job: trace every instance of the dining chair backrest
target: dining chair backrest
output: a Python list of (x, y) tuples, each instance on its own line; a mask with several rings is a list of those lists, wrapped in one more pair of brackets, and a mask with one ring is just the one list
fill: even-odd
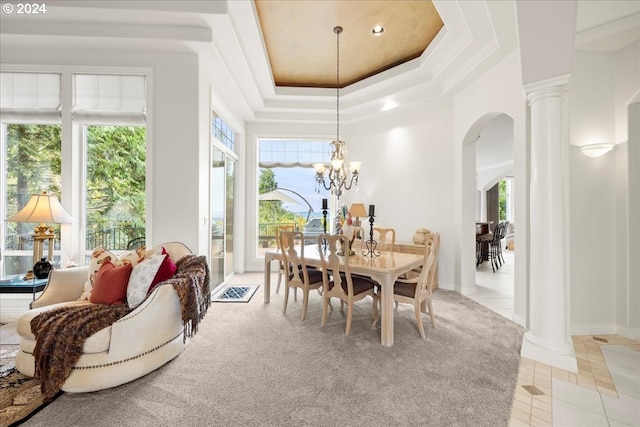
[(428, 240), (429, 240), (430, 245), (424, 245), (429, 247), (429, 256), (433, 256), (433, 260), (431, 265), (429, 269), (427, 287), (428, 285), (428, 291), (432, 292), (435, 285), (437, 269), (438, 269), (438, 258), (440, 242), (440, 236), (438, 232), (434, 233), (431, 233)]
[(280, 235), (281, 235), (283, 231), (294, 231), (294, 225), (292, 224), (288, 224), (286, 225), (277, 225), (275, 228), (276, 243), (279, 250), (280, 249), (282, 248), (280, 242)]
[(377, 248), (381, 250), (388, 251), (393, 251), (395, 247), (395, 240), (396, 236), (395, 229), (392, 228), (374, 227), (373, 230), (378, 235)]
[[(318, 248), (322, 265), (323, 282), (324, 290), (328, 295), (332, 294), (336, 296), (354, 295), (352, 278), (349, 267), (349, 256), (342, 256), (338, 255), (342, 248), (346, 248), (348, 244), (347, 236), (341, 235), (322, 234), (318, 236)], [(332, 279), (334, 284), (330, 290), (330, 283)], [(343, 292), (346, 286), (347, 292)], [(343, 286), (343, 281), (347, 282)]]
[(504, 222), (500, 224), (502, 225), (500, 235), (500, 240), (504, 239), (506, 236), (507, 231), (509, 223), (509, 221), (504, 221)]
[(289, 277), (288, 280), (294, 282), (302, 282), (308, 284), (309, 282), (308, 273), (304, 257), (304, 236), (302, 232), (292, 231), (283, 231), (280, 235), (280, 248), (282, 252), (284, 265)]

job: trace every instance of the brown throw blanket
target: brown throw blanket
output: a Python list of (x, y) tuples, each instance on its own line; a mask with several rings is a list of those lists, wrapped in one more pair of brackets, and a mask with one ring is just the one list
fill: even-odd
[[(58, 392), (70, 374), (82, 353), (84, 343), (87, 338), (122, 318), (134, 310), (125, 305), (90, 305), (65, 307), (42, 313), (31, 321), (31, 329), (37, 339), (34, 351), (35, 367), (35, 377), (41, 379), (41, 388), (45, 401), (52, 399)], [(209, 269), (204, 256), (188, 255), (176, 262), (177, 272), (172, 278), (161, 283), (161, 285), (172, 285), (179, 297), (184, 327), (184, 341), (196, 333), (199, 321), (203, 318), (211, 302)]]

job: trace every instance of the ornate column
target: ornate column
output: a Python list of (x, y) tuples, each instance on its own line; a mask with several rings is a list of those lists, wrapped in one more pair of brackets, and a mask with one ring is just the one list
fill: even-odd
[(577, 372), (577, 364), (570, 334), (569, 286), (567, 260), (568, 227), (565, 220), (568, 195), (565, 190), (565, 175), (568, 165), (567, 153), (568, 145), (565, 129), (566, 118), (564, 100), (568, 76), (563, 76), (525, 86), (530, 108), (531, 141), (530, 216), (529, 331), (525, 333), (521, 355), (566, 370)]

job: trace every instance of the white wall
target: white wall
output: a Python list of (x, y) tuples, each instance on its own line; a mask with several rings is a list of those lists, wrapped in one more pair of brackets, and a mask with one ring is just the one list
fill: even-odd
[(349, 192), (345, 197), (345, 203), (359, 202), (376, 205), (375, 225), (395, 228), (397, 242), (411, 242), (417, 228), (426, 228), (441, 234), (441, 243), (439, 258), (439, 287), (453, 290), (454, 272), (455, 225), (453, 221), (454, 200), (453, 175), (453, 127), (451, 105), (441, 101), (419, 102), (384, 112), (345, 124), (344, 139), (348, 142), (349, 158), (362, 161), (359, 194)]
[(526, 136), (526, 107), (520, 74), (519, 52), (514, 52), (455, 96), (454, 119), (454, 134), (455, 153), (454, 178), (457, 184), (453, 190), (456, 198), (454, 208), (458, 233), (455, 256), (459, 263), (457, 271), (459, 275), (455, 280), (458, 290), (472, 292), (475, 285), (475, 232), (476, 198), (475, 149), (474, 142), (485, 126), (499, 114), (506, 114), (513, 119), (513, 150), (515, 197), (515, 215), (518, 219), (515, 229), (514, 320), (521, 324), (525, 323), (527, 308), (528, 260), (528, 159), (528, 144)]
[(638, 262), (629, 258), (628, 229), (632, 208), (628, 196), (640, 190), (637, 183), (630, 182), (630, 169), (639, 162), (629, 157), (628, 128), (628, 102), (640, 88), (638, 42), (633, 45), (614, 53), (576, 52), (570, 86), (570, 115), (571, 145), (582, 145), (589, 142), (617, 142), (615, 150), (597, 158), (586, 157), (574, 146), (570, 151), (570, 214), (571, 292), (571, 322), (573, 334), (618, 333), (628, 336), (634, 336), (640, 333), (638, 322), (638, 303), (629, 303), (629, 297), (637, 295), (640, 284), (630, 283), (629, 266)]

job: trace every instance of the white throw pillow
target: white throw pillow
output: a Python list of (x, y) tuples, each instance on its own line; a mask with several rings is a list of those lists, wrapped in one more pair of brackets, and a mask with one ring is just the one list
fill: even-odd
[(134, 267), (129, 279), (127, 290), (127, 303), (132, 308), (136, 307), (142, 303), (146, 297), (148, 290), (162, 263), (167, 255), (160, 253), (156, 253), (135, 266)]

